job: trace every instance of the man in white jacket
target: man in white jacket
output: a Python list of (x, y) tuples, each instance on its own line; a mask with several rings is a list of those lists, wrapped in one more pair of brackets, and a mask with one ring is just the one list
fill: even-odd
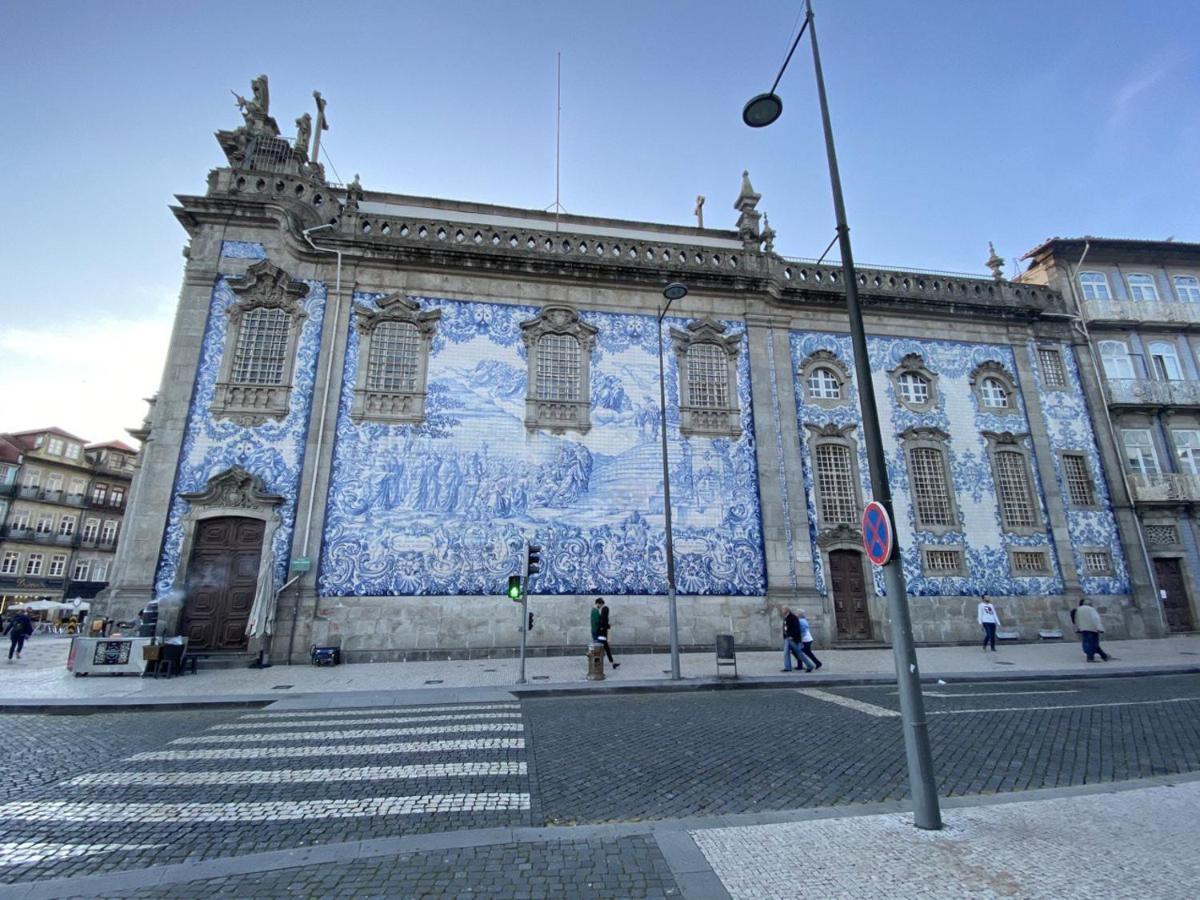
[(993, 604), (986, 600), (986, 595), (981, 593), (977, 611), (977, 618), (984, 631), (984, 635), (982, 647), (985, 652), (989, 647), (995, 653), (996, 631), (1000, 623), (997, 611)]
[(1075, 611), (1073, 617), (1076, 631), (1081, 634), (1083, 651), (1086, 655), (1088, 662), (1095, 662), (1095, 655), (1099, 655), (1103, 661), (1108, 661), (1110, 656), (1100, 647), (1100, 634), (1104, 632), (1102, 620), (1097, 610), (1084, 599)]

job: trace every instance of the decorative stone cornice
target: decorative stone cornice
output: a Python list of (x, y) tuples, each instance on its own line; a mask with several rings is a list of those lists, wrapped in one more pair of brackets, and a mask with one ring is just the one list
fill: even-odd
[(268, 491), (260, 478), (236, 465), (209, 479), (204, 490), (198, 492), (180, 493), (180, 497), (190, 503), (194, 509), (198, 507), (218, 507), (224, 509), (260, 509), (278, 507), (283, 501), (283, 497)]
[(816, 538), (817, 545), (823, 550), (833, 546), (850, 544), (861, 547), (862, 539), (862, 533), (860, 529), (847, 524), (843, 523), (823, 529)]

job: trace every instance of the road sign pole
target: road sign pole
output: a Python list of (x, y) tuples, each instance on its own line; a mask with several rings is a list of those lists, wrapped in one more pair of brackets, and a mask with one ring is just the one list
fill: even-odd
[(526, 653), (528, 606), (528, 595), (523, 588), (521, 596), (521, 617), (520, 628), (521, 632), (520, 649), (519, 676), (516, 684), (526, 684)]

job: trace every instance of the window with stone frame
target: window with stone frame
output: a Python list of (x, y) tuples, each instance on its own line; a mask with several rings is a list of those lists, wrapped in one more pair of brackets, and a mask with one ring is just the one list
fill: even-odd
[(118, 522), (114, 520), (106, 520), (103, 525), (100, 540), (102, 544), (110, 544), (115, 543), (118, 529)]
[(922, 572), (929, 577), (947, 577), (960, 576), (965, 574), (963, 562), (964, 555), (961, 547), (939, 546), (927, 546), (922, 549)]
[(1099, 347), (1102, 365), (1106, 378), (1112, 380), (1130, 380), (1136, 377), (1127, 344), (1123, 341), (1111, 340), (1099, 341)]
[(598, 329), (581, 320), (577, 311), (567, 306), (551, 305), (543, 308), (536, 318), (520, 323), (527, 359), (527, 387), (525, 425), (528, 430), (546, 430), (556, 433), (575, 431), (585, 433), (590, 430), (590, 361)]
[(1054, 347), (1041, 346), (1036, 349), (1043, 386), (1049, 389), (1061, 389), (1066, 387), (1066, 372), (1060, 348)]
[(849, 371), (837, 356), (828, 350), (818, 350), (813, 353), (802, 363), (797, 371), (798, 383), (804, 400), (807, 404), (825, 408), (832, 408), (843, 405), (847, 400), (845, 387), (850, 381)]
[(1032, 534), (1041, 532), (1041, 517), (1024, 435), (985, 432), (984, 435), (991, 460), (997, 500), (1003, 531), (1020, 534)]
[(1195, 276), (1178, 275), (1174, 277), (1174, 283), (1177, 296), (1180, 302), (1200, 303), (1200, 280)]
[(899, 435), (907, 459), (910, 489), (916, 526), (918, 530), (942, 533), (957, 529), (960, 523), (952, 485), (949, 476), (948, 453), (948, 435), (936, 429), (914, 428)]
[(436, 324), (441, 316), (441, 310), (423, 310), (415, 299), (390, 294), (378, 300), (374, 307), (356, 305), (354, 311), (356, 328), (359, 336), (358, 363), (351, 417), (356, 422), (369, 421), (414, 424), (424, 422), (428, 364)]
[(677, 364), (682, 435), (738, 438), (742, 434), (737, 386), (737, 363), (742, 337), (737, 334), (727, 334), (722, 324), (710, 319), (689, 322), (685, 330), (671, 328), (670, 337)]
[(1046, 550), (1017, 547), (1008, 548), (1011, 575), (1015, 577), (1036, 577), (1048, 575), (1050, 571), (1049, 558)]
[(841, 400), (841, 382), (830, 367), (820, 366), (813, 369), (808, 377), (807, 382), (810, 398), (826, 400)]
[(1085, 549), (1083, 553), (1084, 569), (1084, 576), (1099, 577), (1112, 575), (1114, 570), (1111, 552), (1103, 549)]
[(1085, 300), (1111, 300), (1112, 298), (1107, 278), (1102, 272), (1080, 272), (1078, 278)]
[(1069, 504), (1076, 507), (1092, 507), (1096, 506), (1095, 488), (1086, 455), (1080, 452), (1062, 452), (1061, 457), (1063, 476), (1067, 488), (1066, 492)]
[(898, 402), (908, 409), (918, 412), (929, 411), (937, 406), (937, 376), (924, 365), (923, 358), (918, 354), (909, 354), (904, 357), (898, 366), (889, 373)]
[(1179, 534), (1177, 526), (1173, 524), (1162, 524), (1146, 523), (1144, 530), (1147, 543), (1153, 545), (1168, 546), (1179, 544)]
[(100, 520), (89, 517), (85, 522), (81, 537), (84, 542), (94, 542), (97, 538), (100, 526)]
[(230, 280), (228, 285), (237, 298), (225, 311), (228, 319), (223, 352), (211, 409), (214, 418), (229, 419), (241, 425), (259, 425), (269, 420), (282, 421), (289, 413), (296, 352), (301, 329), (307, 316), (302, 301), (309, 291), (308, 284), (294, 280), (280, 268), (264, 260), (251, 266), (244, 277)]
[(1200, 430), (1193, 428), (1171, 428), (1170, 432), (1177, 456), (1179, 468), (1182, 473), (1194, 475), (1200, 475)]
[(969, 380), (972, 387), (975, 392), (980, 411), (992, 415), (1013, 415), (1019, 412), (1017, 406), (1015, 381), (999, 362), (987, 361), (976, 367), (970, 375)]
[(1120, 432), (1126, 463), (1131, 473), (1137, 475), (1153, 475), (1161, 472), (1151, 430), (1144, 428), (1123, 428)]
[(1152, 373), (1157, 380), (1164, 381), (1175, 381), (1182, 380), (1183, 376), (1176, 345), (1169, 341), (1154, 341), (1149, 343), (1148, 348)]
[(56, 494), (61, 493), (63, 487), (64, 479), (62, 474), (55, 472), (48, 476), (46, 484), (46, 492)]
[(1127, 276), (1127, 282), (1131, 299), (1140, 302), (1157, 302), (1159, 298), (1154, 279), (1151, 275), (1140, 273), (1132, 273)]
[(812, 456), (813, 485), (820, 526), (824, 529), (843, 525), (858, 527), (862, 512), (856, 450), (852, 437), (854, 426), (840, 427), (830, 424), (821, 426), (807, 425)]

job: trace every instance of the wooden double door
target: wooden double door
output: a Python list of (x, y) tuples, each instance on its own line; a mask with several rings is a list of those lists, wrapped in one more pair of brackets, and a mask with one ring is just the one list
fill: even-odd
[(188, 639), (190, 649), (234, 652), (247, 649), (246, 628), (256, 592), (265, 526), (263, 520), (240, 517), (223, 517), (203, 520), (197, 523), (186, 580), (186, 594), (180, 630)]
[(1179, 558), (1153, 558), (1156, 585), (1157, 583), (1169, 631), (1174, 632), (1189, 632), (1193, 630), (1193, 623)]
[(829, 560), (837, 635), (838, 641), (864, 641), (873, 638), (869, 614), (867, 589), (861, 552), (852, 550), (834, 550), (829, 553)]

